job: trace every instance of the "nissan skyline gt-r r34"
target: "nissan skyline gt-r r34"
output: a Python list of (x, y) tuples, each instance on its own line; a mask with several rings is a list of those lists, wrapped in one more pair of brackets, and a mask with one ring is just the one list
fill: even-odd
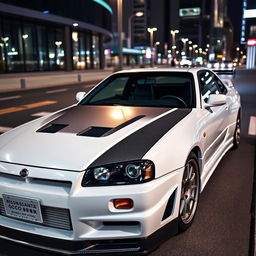
[(240, 139), (240, 127), (241, 113), (240, 96), (230, 82), (227, 86), (211, 69), (145, 69), (118, 72), (108, 77), (88, 93), (77, 93), (78, 104), (23, 125), (0, 136), (0, 238), (34, 247), (64, 254), (100, 254), (104, 255), (115, 254), (145, 254), (156, 248), (167, 237), (186, 230), (193, 222), (199, 201), (199, 197), (211, 175), (224, 155), (229, 149), (238, 147)]

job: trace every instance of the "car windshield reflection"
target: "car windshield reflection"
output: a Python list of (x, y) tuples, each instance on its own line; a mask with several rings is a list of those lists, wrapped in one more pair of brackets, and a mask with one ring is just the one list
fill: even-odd
[(103, 82), (89, 94), (85, 98), (79, 105), (89, 105), (112, 106), (118, 105), (119, 106), (129, 106), (152, 107), (164, 107), (187, 108), (195, 107), (195, 98), (193, 77), (190, 73), (180, 72), (141, 72), (137, 73), (121, 73), (113, 75)]

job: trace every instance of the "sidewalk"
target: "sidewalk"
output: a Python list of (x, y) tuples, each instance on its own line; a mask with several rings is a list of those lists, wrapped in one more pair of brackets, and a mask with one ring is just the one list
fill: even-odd
[(106, 69), (104, 70), (93, 70), (73, 71), (67, 72), (63, 71), (43, 72), (24, 73), (4, 74), (0, 74), (0, 92), (15, 91), (27, 89), (35, 89), (45, 87), (49, 87), (80, 83), (83, 82), (91, 82), (101, 80), (113, 73), (112, 69)]

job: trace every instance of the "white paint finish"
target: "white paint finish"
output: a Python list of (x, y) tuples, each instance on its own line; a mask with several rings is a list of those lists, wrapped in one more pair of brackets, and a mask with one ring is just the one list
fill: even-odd
[(50, 114), (53, 112), (39, 112), (31, 115), (31, 116), (38, 117), (42, 117)]
[(256, 135), (256, 116), (251, 116), (250, 119), (249, 125), (248, 134), (254, 136)]
[(15, 99), (21, 98), (21, 96), (20, 95), (16, 95), (14, 96), (6, 97), (0, 98), (0, 101), (10, 100)]
[(3, 133), (8, 131), (14, 128), (8, 127), (1, 127), (0, 125), (0, 133)]
[(64, 92), (68, 90), (69, 89), (64, 88), (63, 89), (49, 90), (45, 92), (48, 94), (56, 93), (60, 92)]
[[(208, 137), (210, 133), (206, 129), (209, 125), (209, 130), (216, 128), (216, 124), (211, 122), (211, 118), (204, 118), (215, 114), (201, 107), (199, 84), (197, 80), (197, 71), (193, 71), (195, 79), (196, 95), (198, 104), (196, 108), (169, 131), (147, 151), (143, 158), (151, 160), (155, 163), (156, 179), (151, 182), (139, 185), (90, 187), (81, 188), (80, 184), (86, 168), (99, 157), (112, 147), (127, 137), (148, 124), (155, 121), (168, 113), (166, 112), (152, 119), (145, 117), (127, 126), (108, 136), (98, 138), (77, 136), (71, 133), (59, 132), (55, 134), (38, 133), (34, 132), (56, 118), (61, 113), (35, 120), (0, 137), (0, 145), (4, 145), (5, 149), (0, 148), (0, 160), (7, 162), (16, 162), (29, 165), (30, 177), (65, 181), (72, 181), (71, 191), (67, 193), (59, 188), (54, 189), (53, 185), (40, 186), (34, 183), (23, 183), (21, 187), (6, 179), (0, 187), (0, 194), (4, 192), (18, 194), (25, 197), (33, 194), (36, 198), (40, 198), (45, 205), (57, 207), (70, 208), (72, 212), (73, 231), (57, 231), (52, 228), (40, 226), (31, 229), (30, 224), (19, 222), (6, 218), (2, 221), (2, 225), (19, 230), (56, 238), (71, 240), (130, 238), (147, 237), (163, 226), (177, 217), (179, 209), (182, 176), (185, 162), (189, 153), (193, 147), (197, 146), (202, 150), (202, 156), (207, 148), (206, 138), (202, 135), (206, 132)], [(226, 140), (216, 151), (206, 166), (202, 160), (202, 166), (208, 175), (202, 182), (203, 188), (219, 162), (228, 149), (232, 146), (233, 131), (229, 131)], [(110, 201), (117, 196), (123, 198), (131, 198), (135, 203), (133, 209), (127, 211), (111, 212)], [(240, 98), (236, 96), (234, 87), (229, 89), (234, 92), (229, 96), (233, 99), (233, 116), (229, 119), (228, 111), (224, 109), (226, 116), (225, 121), (229, 124), (234, 124), (234, 119), (240, 106)], [(177, 192), (173, 214), (167, 219), (162, 222), (162, 216), (169, 198), (176, 188)], [(102, 221), (116, 222), (121, 221), (135, 221), (140, 222), (140, 229), (125, 226), (117, 230), (116, 227), (102, 225)], [(9, 164), (0, 162), (0, 171), (18, 176), (21, 165)], [(90, 204), (91, 208), (83, 207)], [(36, 165), (44, 168), (32, 167)], [(138, 146), (135, 141), (134, 147)], [(219, 107), (220, 112), (223, 107)], [(66, 170), (57, 170), (57, 168)]]

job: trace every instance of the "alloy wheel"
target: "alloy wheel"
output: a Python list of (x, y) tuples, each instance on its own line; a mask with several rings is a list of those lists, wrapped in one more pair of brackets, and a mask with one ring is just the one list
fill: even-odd
[(180, 217), (182, 221), (184, 224), (188, 224), (192, 221), (195, 214), (198, 202), (199, 194), (199, 173), (197, 161), (193, 158), (192, 158), (187, 161), (185, 168), (184, 174), (183, 175), (181, 192), (180, 209)]

